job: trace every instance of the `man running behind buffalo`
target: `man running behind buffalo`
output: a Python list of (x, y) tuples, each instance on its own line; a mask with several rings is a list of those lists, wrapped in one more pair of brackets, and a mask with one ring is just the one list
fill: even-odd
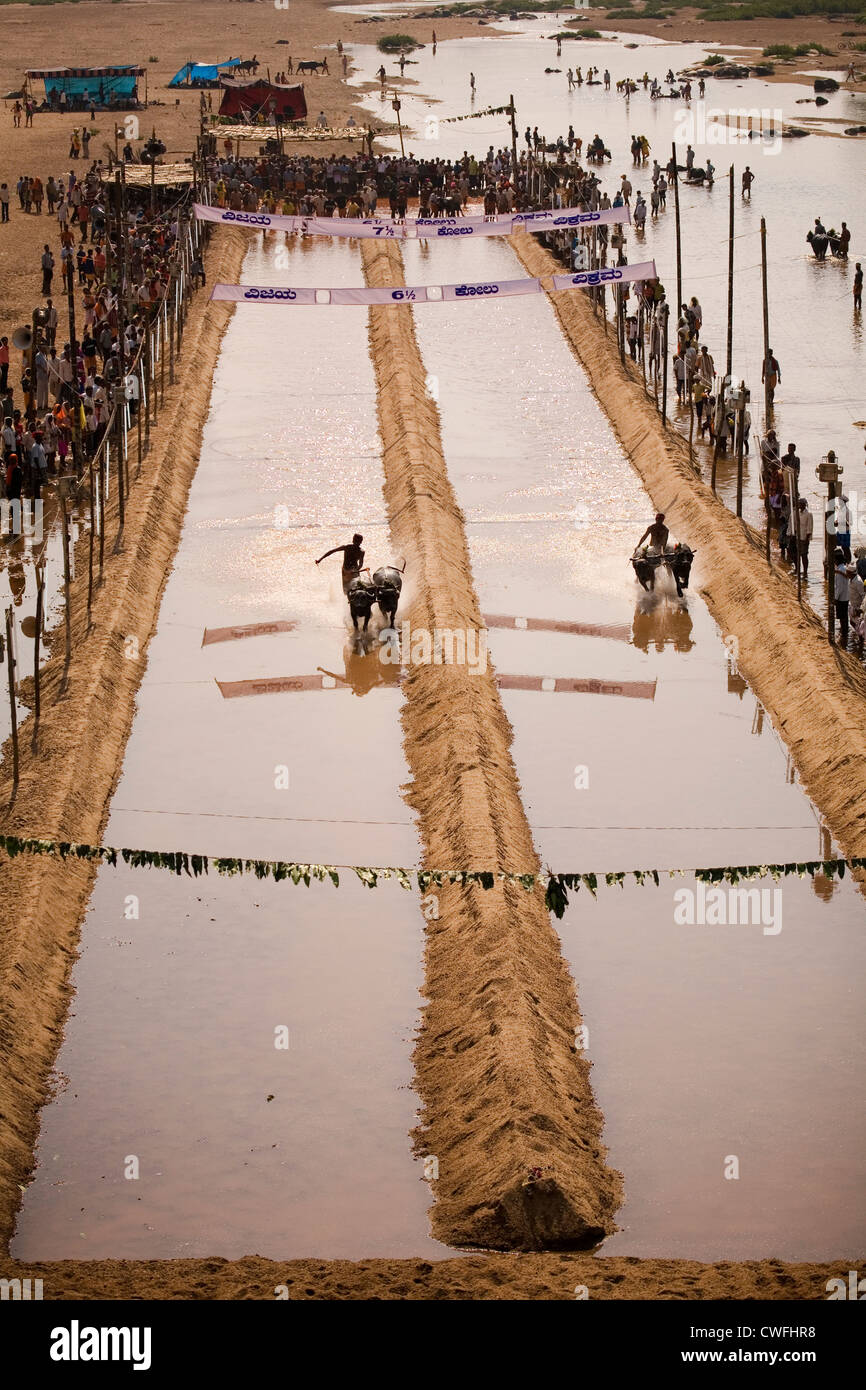
[(342, 570), (342, 581), (344, 593), (348, 592), (348, 587), (352, 580), (358, 576), (363, 566), (365, 551), (360, 547), (364, 537), (360, 534), (354, 534), (350, 544), (335, 547), (328, 551), (315, 562), (317, 566), (326, 558), (335, 553), (343, 553)]
[(659, 512), (655, 517), (655, 521), (647, 527), (637, 544), (636, 551), (643, 544), (644, 540), (649, 539), (650, 548), (661, 554), (665, 552), (669, 536), (669, 530), (664, 524), (665, 514)]

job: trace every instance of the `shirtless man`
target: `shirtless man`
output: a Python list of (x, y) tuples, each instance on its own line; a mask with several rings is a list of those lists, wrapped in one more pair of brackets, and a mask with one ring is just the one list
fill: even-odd
[(315, 562), (317, 566), (326, 558), (332, 554), (343, 553), (342, 572), (342, 581), (344, 593), (346, 592), (351, 581), (358, 576), (363, 566), (365, 552), (361, 547), (362, 535), (355, 533), (350, 544), (335, 547), (328, 551)]
[(669, 530), (664, 524), (665, 514), (659, 512), (655, 517), (655, 521), (648, 526), (635, 547), (636, 552), (647, 538), (649, 538), (650, 549), (655, 549), (657, 553), (663, 554), (669, 538)]

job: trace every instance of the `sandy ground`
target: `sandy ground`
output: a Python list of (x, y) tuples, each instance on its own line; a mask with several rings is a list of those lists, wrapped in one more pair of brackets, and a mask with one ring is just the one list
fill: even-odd
[[(414, 1061), (424, 1108), (419, 1143), (440, 1162), (433, 1217), (434, 1234), (448, 1244), (535, 1249), (567, 1244), (589, 1246), (614, 1228), (614, 1214), (621, 1198), (621, 1180), (606, 1165), (601, 1138), (602, 1118), (593, 1101), (587, 1060), (574, 1048), (580, 1020), (574, 986), (562, 958), (559, 939), (540, 897), (512, 884), (491, 889), (449, 887), (437, 890), (439, 914), (426, 920), (425, 1009)], [(404, 748), (413, 779), (407, 798), (417, 813), (427, 867), (455, 864), (478, 869), (494, 863), (518, 872), (539, 869), (511, 755), (512, 733), (489, 662), (483, 675), (463, 665), (412, 665), (404, 685)], [(482, 630), (463, 521), (447, 474), (436, 406), (428, 394), (411, 308), (372, 308), (370, 329), (385, 477), (385, 494), (395, 552), (407, 556), (415, 593), (407, 616), (413, 630)], [(405, 285), (402, 254), (396, 243), (360, 242), (367, 283), (376, 286)]]
[[(167, 147), (166, 161), (194, 153), (199, 124), (199, 92), (168, 89), (169, 80), (190, 57), (205, 63), (255, 55), (273, 77), (288, 62), (328, 55), (331, 74), (303, 78), (311, 124), (322, 109), (333, 127), (343, 127), (350, 113), (364, 126), (370, 117), (356, 105), (357, 92), (344, 82), (335, 48), (336, 41), (372, 43), (395, 26), (363, 24), (349, 16), (335, 14), (318, 0), (291, 0), (290, 9), (278, 9), (268, 0), (126, 0), (122, 7), (104, 3), (4, 6), (0, 10), (0, 93), (20, 88), (26, 68), (137, 62), (147, 69), (148, 109), (139, 113), (142, 141), (154, 129)], [(0, 333), (10, 334), (41, 301), (40, 257), (44, 240), (51, 240), (57, 255), (58, 231), (54, 220), (20, 212), (13, 190), (21, 174), (64, 177), (72, 166), (82, 175), (88, 164), (68, 160), (71, 131), (86, 118), (36, 112), (33, 128), (13, 128), (12, 102), (5, 102), (0, 117), (0, 182), (6, 181), (13, 192), (10, 223), (0, 228)], [(91, 161), (114, 153), (115, 117), (98, 113), (91, 123)], [(477, 32), (476, 24), (456, 19), (436, 23), (438, 40)], [(358, 149), (358, 144), (318, 142), (293, 145), (302, 153)], [(426, 43), (432, 38), (430, 22), (400, 22), (399, 28)], [(394, 59), (384, 56), (390, 88), (411, 83), (411, 65), (402, 82)], [(43, 82), (34, 82), (37, 100), (43, 96)], [(21, 372), (10, 371), (13, 384)]]
[(278, 1286), (285, 1287), (291, 1300), (421, 1300), (452, 1301), (489, 1300), (574, 1301), (582, 1285), (580, 1296), (596, 1300), (826, 1300), (829, 1278), (848, 1278), (848, 1269), (863, 1267), (856, 1258), (824, 1264), (787, 1264), (777, 1260), (710, 1264), (679, 1260), (594, 1257), (576, 1254), (519, 1254), (513, 1253), (436, 1261), (375, 1259), (356, 1262), (313, 1260), (275, 1262), (254, 1255), (235, 1261), (216, 1259), (161, 1261), (70, 1261), (25, 1265), (0, 1261), (0, 1277), (43, 1278), (45, 1300), (178, 1299), (198, 1300), (275, 1299)]

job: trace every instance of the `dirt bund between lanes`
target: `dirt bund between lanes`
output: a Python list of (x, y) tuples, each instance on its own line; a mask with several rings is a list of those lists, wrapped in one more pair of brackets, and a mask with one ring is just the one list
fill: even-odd
[[(198, 463), (201, 432), (209, 410), (211, 377), (229, 315), (224, 305), (211, 305), (202, 293), (191, 303), (174, 387), (168, 387), (140, 478), (132, 483), (121, 552), (113, 554), (115, 531), (109, 522), (105, 547), (105, 583), (94, 591), (92, 630), (86, 635), (87, 533), (78, 542), (71, 606), (73, 653), (67, 688), (62, 690), (64, 651), (62, 624), (50, 637), (51, 655), (43, 668), (39, 752), (31, 753), (31, 718), (20, 727), (21, 763), (19, 789), (11, 810), (11, 742), (7, 742), (0, 777), (0, 828), (5, 833), (100, 844), (134, 715), (135, 697), (144, 671), (148, 642), (156, 627), (161, 597), (180, 537), (190, 485)], [(11, 860), (0, 854), (0, 1207), (0, 1251), (7, 1250), (22, 1189), (31, 1170), (41, 1107), (49, 1096), (50, 1072), (59, 1047), (71, 990), (69, 974), (77, 954), (80, 924), (96, 877), (96, 867), (84, 861), (58, 861), (26, 854)], [(207, 253), (209, 276), (237, 281), (248, 242), (243, 232), (219, 228)], [(126, 658), (124, 640), (132, 634), (139, 640), (139, 659)]]
[[(606, 335), (584, 290), (548, 295), (562, 327), (624, 449), (644, 483), (656, 508), (664, 512), (673, 532), (696, 550), (701, 592), (723, 634), (737, 637), (738, 665), (789, 748), (804, 787), (818, 807), (845, 855), (858, 858), (866, 853), (866, 673), (858, 660), (830, 646), (821, 623), (806, 603), (799, 604), (788, 572), (766, 562), (763, 537), (731, 512), (689, 464), (687, 442), (665, 428), (634, 367), (621, 363), (613, 329)], [(509, 240), (530, 276), (548, 276), (563, 270), (552, 254), (530, 235), (518, 234)], [(821, 547), (813, 541), (813, 565), (822, 563)]]
[[(416, 1140), (419, 1152), (437, 1157), (438, 1166), (432, 1222), (436, 1238), (452, 1245), (520, 1249), (589, 1246), (614, 1229), (621, 1177), (607, 1166), (601, 1135), (603, 1120), (593, 1100), (588, 1063), (574, 1045), (580, 1020), (575, 990), (541, 896), (510, 884), (492, 888), (445, 886), (426, 907), (426, 1006), (413, 1060), (424, 1111)], [(426, 867), (530, 871), (539, 868), (511, 754), (512, 735), (489, 663), (484, 674), (465, 665), (410, 665), (404, 685), (404, 746), (412, 778), (406, 797), (418, 817)], [(406, 558), (412, 599), (400, 618), (416, 630), (482, 630), (462, 515), (446, 472), (437, 407), (428, 394), (410, 306), (371, 306), (369, 320), (385, 478), (384, 491), (395, 553)], [(375, 288), (405, 285), (400, 246), (364, 239), (360, 248), (367, 283)]]

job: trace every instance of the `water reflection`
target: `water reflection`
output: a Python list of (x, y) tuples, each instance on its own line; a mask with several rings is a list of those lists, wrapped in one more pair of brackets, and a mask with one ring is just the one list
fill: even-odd
[(387, 687), (397, 688), (403, 676), (403, 669), (400, 664), (380, 660), (381, 645), (378, 634), (372, 630), (366, 634), (353, 634), (343, 648), (344, 673), (335, 672), (321, 666), (317, 668), (323, 675), (330, 676), (340, 684), (349, 686), (355, 695), (362, 696), (376, 688)]
[(672, 646), (677, 652), (689, 652), (694, 644), (692, 640), (692, 618), (686, 603), (673, 600), (662, 594), (653, 593), (643, 595), (637, 600), (632, 627), (632, 643), (648, 654), (651, 643), (657, 652), (663, 651), (666, 646)]

